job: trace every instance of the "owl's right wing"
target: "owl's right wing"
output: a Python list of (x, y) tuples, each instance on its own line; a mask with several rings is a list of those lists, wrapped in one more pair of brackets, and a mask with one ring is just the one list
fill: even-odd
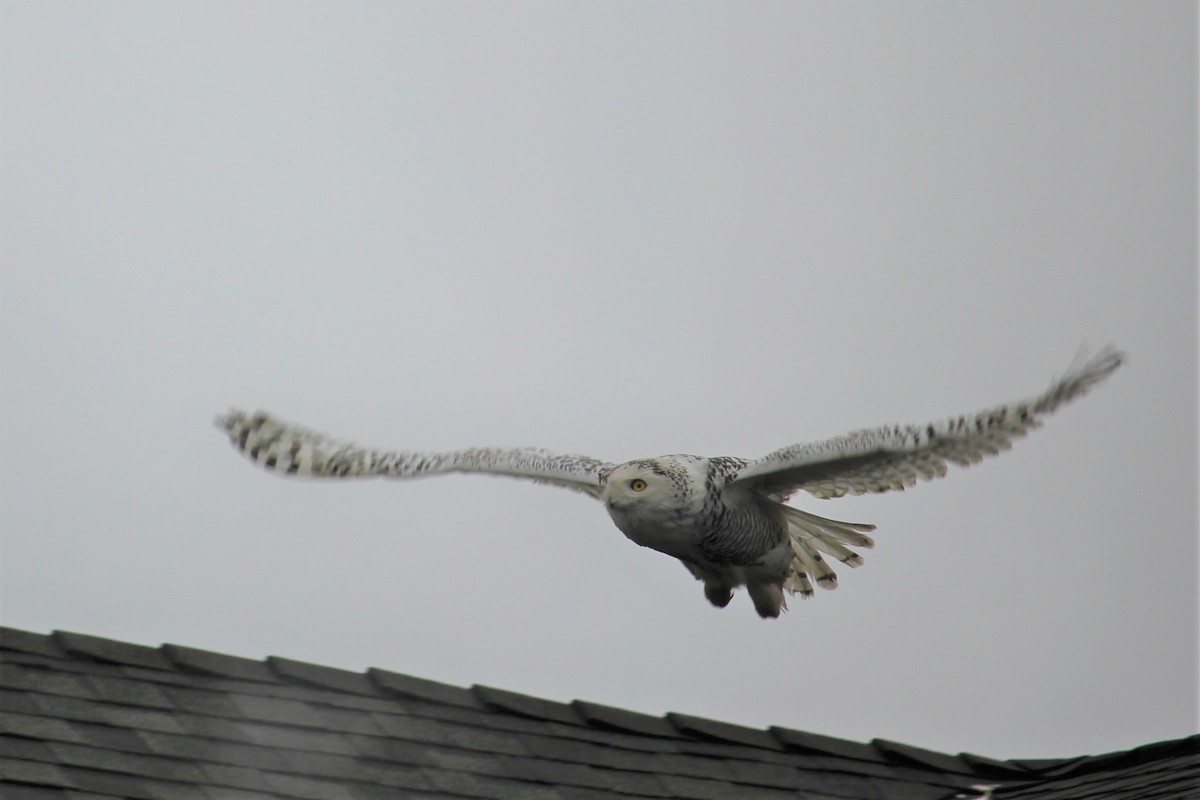
[(498, 474), (564, 487), (599, 498), (603, 492), (604, 478), (615, 465), (585, 456), (555, 454), (538, 448), (479, 448), (442, 452), (394, 451), (360, 447), (287, 422), (260, 410), (251, 414), (235, 409), (216, 418), (215, 425), (227, 433), (235, 447), (264, 469), (282, 474), (318, 477), (373, 477), (412, 478), (452, 472)]
[(1110, 346), (1077, 364), (1039, 396), (978, 412), (924, 425), (892, 426), (857, 431), (815, 443), (792, 445), (745, 464), (731, 479), (730, 485), (748, 486), (781, 500), (800, 489), (822, 498), (899, 490), (915, 485), (918, 480), (945, 476), (948, 462), (965, 467), (1011, 447), (1012, 440), (1041, 425), (1041, 418), (1082, 395), (1118, 368), (1124, 355)]

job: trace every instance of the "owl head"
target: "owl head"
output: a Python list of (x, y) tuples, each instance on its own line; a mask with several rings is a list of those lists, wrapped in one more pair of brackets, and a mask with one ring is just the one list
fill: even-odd
[(648, 504), (665, 505), (673, 493), (673, 483), (669, 472), (659, 459), (642, 459), (618, 465), (609, 475), (606, 482), (604, 501), (609, 507), (626, 508)]

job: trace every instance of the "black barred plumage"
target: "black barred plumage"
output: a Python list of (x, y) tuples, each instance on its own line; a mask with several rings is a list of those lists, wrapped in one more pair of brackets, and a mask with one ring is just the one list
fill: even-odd
[(602, 500), (617, 527), (632, 541), (678, 558), (703, 583), (706, 597), (716, 606), (727, 605), (735, 588), (745, 585), (759, 615), (773, 618), (786, 608), (785, 592), (811, 596), (814, 585), (835, 589), (837, 577), (822, 554), (855, 568), (863, 561), (851, 548), (872, 548), (871, 525), (826, 519), (783, 503), (800, 489), (821, 498), (905, 489), (922, 480), (945, 476), (949, 464), (967, 466), (1010, 447), (1012, 440), (1041, 425), (1040, 417), (1081, 396), (1119, 367), (1124, 355), (1108, 347), (1091, 358), (1081, 360), (1038, 397), (935, 423), (862, 430), (816, 443), (792, 445), (752, 461), (740, 458), (670, 455), (615, 464), (585, 456), (561, 455), (537, 448), (479, 448), (442, 452), (394, 451), (363, 448), (278, 419), (262, 411), (250, 415), (234, 409), (216, 420), (236, 447), (267, 470), (296, 476), (411, 478), (453, 472), (500, 474), (568, 488)]

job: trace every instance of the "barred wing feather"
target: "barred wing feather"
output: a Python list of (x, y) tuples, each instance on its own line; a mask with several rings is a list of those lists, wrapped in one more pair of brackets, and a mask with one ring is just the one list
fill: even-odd
[(228, 434), (233, 445), (264, 469), (286, 474), (316, 477), (371, 477), (412, 478), (454, 472), (495, 474), (521, 478), (583, 492), (597, 498), (601, 495), (604, 475), (613, 468), (612, 464), (584, 456), (562, 455), (535, 448), (479, 448), (442, 452), (396, 451), (361, 447), (349, 442), (335, 440), (315, 431), (285, 421), (261, 410), (251, 414), (235, 409), (216, 418), (216, 425)]
[(1124, 355), (1110, 346), (1089, 358), (1079, 358), (1077, 364), (1037, 397), (934, 423), (862, 430), (815, 443), (791, 445), (745, 465), (734, 477), (733, 485), (747, 485), (781, 499), (800, 489), (822, 498), (901, 490), (922, 480), (945, 476), (949, 463), (965, 467), (1011, 447), (1012, 440), (1041, 425), (1041, 418), (1080, 396), (1121, 366)]

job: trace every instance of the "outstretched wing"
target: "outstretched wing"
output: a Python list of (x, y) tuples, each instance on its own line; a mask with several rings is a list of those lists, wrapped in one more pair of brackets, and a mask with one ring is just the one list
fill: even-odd
[(564, 487), (600, 497), (603, 487), (603, 478), (614, 465), (584, 456), (561, 455), (534, 448), (478, 448), (444, 452), (392, 451), (359, 447), (353, 443), (334, 440), (322, 434), (287, 422), (261, 411), (251, 414), (235, 409), (215, 419), (217, 427), (227, 432), (234, 446), (263, 468), (280, 473), (319, 477), (373, 477), (413, 478), (450, 472), (476, 472), (511, 476)]
[(947, 474), (947, 462), (965, 467), (1011, 447), (1011, 440), (1040, 425), (1040, 418), (1082, 395), (1121, 365), (1124, 355), (1110, 347), (1077, 364), (1038, 397), (927, 425), (899, 426), (862, 430), (816, 443), (789, 446), (745, 465), (733, 478), (732, 485), (749, 485), (780, 500), (801, 489), (821, 498), (900, 490), (916, 484), (919, 479), (932, 479)]

